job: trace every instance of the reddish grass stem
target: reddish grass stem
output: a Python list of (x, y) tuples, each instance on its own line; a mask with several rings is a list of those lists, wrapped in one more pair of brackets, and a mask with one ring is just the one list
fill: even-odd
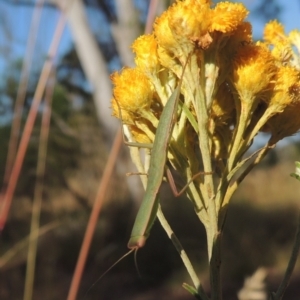
[(44, 91), (45, 87), (51, 71), (54, 64), (54, 60), (65, 25), (65, 18), (62, 13), (57, 25), (48, 53), (48, 59), (45, 61), (34, 96), (24, 129), (14, 164), (10, 176), (7, 189), (0, 207), (0, 231), (2, 231), (5, 225), (11, 205), (12, 199), (14, 193), (26, 152), (38, 110)]
[(76, 298), (83, 271), (86, 261), (90, 246), (98, 220), (99, 214), (107, 192), (107, 188), (109, 184), (118, 155), (120, 148), (122, 144), (122, 133), (121, 129), (119, 129), (116, 136), (107, 162), (104, 170), (102, 179), (97, 194), (90, 217), (82, 244), (80, 252), (75, 269), (72, 280), (67, 300), (75, 300)]

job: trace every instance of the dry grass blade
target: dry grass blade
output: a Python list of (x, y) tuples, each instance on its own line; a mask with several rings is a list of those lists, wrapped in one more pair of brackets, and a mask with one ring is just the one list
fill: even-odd
[(28, 84), (30, 67), (32, 62), (33, 54), (37, 36), (40, 20), (42, 12), (42, 8), (44, 4), (44, 0), (41, 0), (36, 3), (33, 15), (29, 32), (30, 33), (28, 38), (25, 57), (23, 61), (20, 83), (18, 89), (14, 111), (14, 117), (12, 123), (11, 134), (8, 149), (7, 159), (6, 163), (4, 179), (4, 186), (6, 186), (8, 182), (12, 167), (14, 159), (15, 159), (16, 151), (20, 129), (22, 112), (26, 94)]
[(38, 240), (35, 236), (35, 232), (39, 230), (40, 222), (40, 218), (43, 194), (45, 169), (46, 165), (47, 149), (50, 125), (51, 111), (51, 107), (53, 94), (55, 83), (55, 72), (53, 71), (52, 73), (46, 89), (45, 101), (45, 105), (43, 111), (42, 122), (42, 126), (40, 135), (38, 159), (36, 174), (37, 175), (36, 179), (32, 212), (29, 247), (28, 251), (27, 260), (26, 276), (25, 283), (24, 300), (28, 300), (32, 299), (33, 293), (34, 280)]
[(18, 150), (13, 168), (10, 177), (8, 185), (0, 210), (0, 230), (3, 230), (7, 219), (11, 204), (12, 199), (16, 186), (20, 173), (29, 141), (37, 114), (38, 110), (45, 88), (48, 79), (53, 66), (54, 60), (65, 25), (65, 17), (61, 15), (56, 28), (53, 39), (48, 52), (48, 60), (45, 61), (42, 71), (35, 93), (25, 126)]
[[(30, 237), (28, 236), (27, 236), (13, 246), (9, 248), (9, 250), (4, 253), (0, 258), (0, 268), (2, 271), (10, 268), (13, 260), (15, 257), (19, 256), (20, 252), (22, 252), (24, 248), (28, 246), (29, 241)], [(45, 234), (49, 231), (54, 229), (61, 225), (61, 222), (55, 221), (40, 227), (38, 231), (31, 232), (32, 237), (37, 238)]]

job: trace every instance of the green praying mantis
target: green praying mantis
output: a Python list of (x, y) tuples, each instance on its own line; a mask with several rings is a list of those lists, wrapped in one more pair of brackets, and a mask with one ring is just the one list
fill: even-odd
[[(128, 244), (129, 252), (135, 251), (144, 246), (149, 235), (153, 224), (155, 220), (159, 202), (158, 194), (166, 169), (166, 163), (169, 144), (174, 126), (176, 121), (179, 102), (179, 99), (184, 72), (189, 59), (189, 56), (183, 68), (181, 77), (178, 85), (166, 103), (165, 107), (163, 109), (157, 128), (154, 141), (151, 152), (151, 157), (148, 172), (148, 181), (144, 197), (136, 217)], [(190, 182), (185, 185), (180, 192), (178, 192), (172, 179), (170, 171), (167, 169), (167, 175), (172, 189), (175, 196), (180, 196), (188, 186)], [(207, 174), (203, 172), (200, 172), (192, 177), (191, 181), (201, 174)], [(126, 142), (130, 146), (136, 146), (138, 145)]]
[[(213, 174), (210, 172), (200, 172), (194, 175), (188, 183), (178, 192), (171, 174), (166, 165), (168, 149), (174, 126), (176, 122), (180, 95), (184, 72), (191, 55), (190, 53), (187, 59), (186, 63), (184, 64), (181, 76), (178, 85), (171, 95), (163, 109), (156, 131), (154, 142), (152, 146), (150, 162), (148, 172), (148, 181), (144, 197), (136, 217), (129, 241), (127, 245), (130, 250), (120, 258), (102, 274), (89, 290), (118, 263), (127, 256), (134, 251), (137, 253), (137, 250), (144, 246), (149, 235), (157, 214), (159, 203), (158, 193), (165, 173), (165, 171), (175, 196), (180, 196), (194, 179), (200, 175)], [(137, 147), (146, 147), (146, 145), (142, 145), (125, 141), (124, 141), (128, 146)], [(122, 117), (121, 108), (117, 102), (121, 121)], [(186, 107), (185, 111), (189, 109)]]
[[(184, 72), (191, 55), (191, 53), (187, 59), (186, 63), (184, 64), (181, 76), (178, 85), (171, 95), (163, 109), (156, 131), (153, 146), (124, 141), (128, 146), (135, 147), (147, 147), (152, 149), (148, 173), (148, 180), (147, 185), (143, 199), (135, 220), (127, 246), (130, 250), (113, 264), (101, 277), (101, 278), (113, 267), (128, 255), (134, 251), (136, 251), (144, 246), (149, 235), (153, 224), (156, 218), (159, 202), (158, 193), (165, 174), (168, 178), (170, 185), (175, 196), (180, 196), (194, 179), (200, 175), (212, 174), (210, 173), (200, 172), (194, 175), (188, 183), (178, 192), (175, 185), (171, 172), (167, 169), (166, 165), (169, 143), (172, 136), (172, 132), (177, 119), (177, 115), (180, 99), (180, 95)], [(117, 102), (120, 118), (122, 120), (121, 108)]]
[(148, 181), (144, 197), (141, 205), (136, 217), (128, 244), (128, 249), (136, 250), (144, 246), (147, 238), (148, 237), (152, 226), (155, 219), (159, 201), (158, 194), (165, 172), (165, 163), (166, 165), (168, 147), (176, 119), (176, 115), (178, 107), (179, 97), (182, 83), (183, 73), (182, 76), (177, 87), (172, 94), (165, 106), (160, 117), (151, 153), (150, 163), (148, 173)]

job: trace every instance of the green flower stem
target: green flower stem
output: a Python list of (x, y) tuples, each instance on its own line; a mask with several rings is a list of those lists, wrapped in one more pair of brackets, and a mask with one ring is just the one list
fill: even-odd
[[(188, 193), (191, 197), (190, 198), (193, 204), (197, 215), (202, 223), (207, 223), (208, 221), (208, 215), (203, 203), (197, 190), (193, 182), (191, 182), (188, 189)], [(187, 183), (192, 177), (192, 176), (188, 176), (187, 179)]]
[[(207, 128), (208, 121), (208, 117), (207, 110), (204, 97), (200, 97), (202, 96), (198, 88), (196, 91), (198, 97), (196, 97), (196, 111), (198, 118), (198, 126), (199, 132), (198, 136), (201, 154), (205, 172), (212, 172), (211, 158), (209, 148), (209, 138)], [(207, 209), (209, 217), (209, 223), (205, 226), (207, 230), (208, 253), (209, 261), (210, 261), (212, 257), (213, 241), (214, 237), (218, 230), (217, 225), (217, 215), (216, 208), (214, 200), (214, 190), (213, 179), (212, 175), (208, 175), (204, 177), (204, 182), (205, 190), (206, 194), (203, 195)]]
[[(191, 99), (195, 108), (198, 122), (198, 136), (200, 148), (202, 156), (202, 160), (204, 165), (204, 172), (212, 172), (211, 158), (209, 148), (210, 150), (209, 143), (210, 139), (209, 138), (207, 129), (208, 119), (208, 113), (204, 95), (201, 87), (199, 87), (199, 82), (202, 77), (199, 74), (198, 66), (196, 69), (197, 63), (197, 55), (193, 54), (187, 66), (186, 71), (184, 77), (184, 84), (187, 90), (188, 97)], [(217, 232), (217, 228), (216, 224), (217, 216), (215, 209), (214, 200), (214, 192), (213, 179), (212, 175), (206, 175), (204, 178), (204, 188), (202, 191), (206, 209), (210, 212), (211, 216), (210, 215), (209, 219), (213, 220), (209, 222), (212, 223), (211, 230), (212, 228), (213, 233), (208, 234), (209, 240), (208, 244), (209, 254), (209, 258), (211, 257), (212, 247), (212, 243), (214, 233)]]
[(251, 144), (252, 141), (259, 131), (267, 122), (276, 112), (276, 109), (275, 111), (273, 105), (272, 107), (268, 107), (264, 114), (263, 115), (258, 121), (253, 129), (250, 134), (244, 142), (244, 143), (241, 148), (244, 148)]
[(229, 172), (233, 169), (239, 157), (238, 153), (241, 145), (243, 141), (243, 136), (248, 122), (250, 117), (250, 109), (249, 105), (242, 105), (237, 130), (234, 137), (234, 142), (230, 151), (230, 153), (228, 161), (228, 168)]
[(183, 247), (173, 231), (166, 219), (161, 209), (161, 206), (159, 205), (157, 216), (162, 226), (171, 240), (173, 244), (180, 256), (193, 283), (201, 298), (201, 299), (205, 300), (209, 300), (208, 296), (205, 293), (203, 289), (200, 281)]
[(214, 236), (213, 249), (212, 258), (210, 261), (210, 272), (211, 292), (211, 299), (214, 300), (222, 300), (222, 289), (220, 272), (221, 264), (221, 232), (219, 232)]

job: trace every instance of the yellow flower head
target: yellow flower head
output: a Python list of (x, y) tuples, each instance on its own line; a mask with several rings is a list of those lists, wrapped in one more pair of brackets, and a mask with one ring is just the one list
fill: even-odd
[(154, 32), (158, 45), (163, 48), (168, 49), (169, 52), (177, 52), (177, 43), (173, 35), (169, 25), (169, 12), (167, 9), (160, 17), (156, 18), (154, 25)]
[(211, 11), (210, 6), (210, 1), (198, 0), (187, 0), (185, 1), (178, 1), (174, 4), (164, 13), (157, 19), (154, 25), (155, 32), (155, 36), (160, 47), (165, 49), (179, 59), (183, 54), (186, 58), (194, 48), (196, 42), (201, 48), (207, 48), (211, 42), (211, 39), (208, 35), (208, 29), (211, 21), (209, 16)]
[(238, 26), (241, 25), (244, 20), (248, 14), (248, 10), (244, 6), (244, 5), (240, 3), (220, 2), (216, 6), (212, 11), (211, 16), (210, 14), (211, 20), (210, 31), (218, 31), (224, 33), (228, 33), (232, 32), (237, 29)]
[(277, 41), (274, 45), (274, 47), (272, 50), (272, 54), (275, 59), (281, 64), (285, 64), (289, 62), (291, 60), (293, 53), (293, 51), (289, 41), (286, 38), (285, 40), (281, 40)]
[(299, 116), (300, 110), (300, 71), (290, 66), (283, 66), (278, 69), (274, 83), (274, 90), (272, 98), (270, 99), (269, 108), (273, 110), (275, 114), (273, 117), (268, 120), (264, 129), (272, 132), (273, 140), (275, 142), (285, 137), (295, 133), (300, 129), (300, 120)]
[(273, 20), (266, 24), (264, 30), (264, 39), (267, 43), (272, 44), (274, 44), (284, 36), (284, 28), (282, 24), (275, 20)]
[(202, 40), (207, 37), (208, 30), (210, 23), (210, 15), (211, 11), (210, 7), (210, 3), (206, 1), (188, 0), (183, 2), (179, 1), (169, 9), (169, 21), (170, 27), (175, 37), (179, 44), (182, 44), (183, 48), (185, 43), (191, 44), (190, 46), (192, 50), (193, 45), (190, 42), (196, 42), (201, 48), (205, 48), (210, 45), (203, 45)]
[(294, 87), (299, 87), (300, 74), (298, 70), (289, 66), (283, 66), (278, 69), (276, 76), (276, 80), (274, 83), (274, 93), (270, 101), (269, 105), (275, 105), (278, 107), (277, 112), (282, 112), (284, 108), (290, 104), (296, 100), (294, 99), (300, 99), (299, 89)]
[(126, 110), (133, 113), (138, 113), (143, 110), (149, 110), (153, 96), (152, 86), (149, 80), (145, 74), (141, 72), (138, 68), (133, 69), (129, 68), (124, 68), (120, 74), (116, 72), (112, 74), (111, 78), (113, 83), (115, 87), (113, 92), (115, 100), (117, 101), (119, 105), (122, 110)]
[(135, 61), (136, 65), (142, 70), (146, 72), (150, 72), (150, 73), (159, 71), (160, 65), (158, 60), (157, 51), (157, 43), (155, 39), (153, 34), (145, 35), (141, 36), (137, 39), (135, 41), (132, 46), (133, 50), (136, 54)]
[(233, 73), (232, 80), (234, 85), (239, 93), (242, 101), (251, 99), (259, 93), (265, 92), (269, 84), (275, 73), (276, 69), (274, 59), (271, 54), (267, 47), (262, 44), (258, 44), (256, 45), (248, 45), (239, 48), (233, 63)]

